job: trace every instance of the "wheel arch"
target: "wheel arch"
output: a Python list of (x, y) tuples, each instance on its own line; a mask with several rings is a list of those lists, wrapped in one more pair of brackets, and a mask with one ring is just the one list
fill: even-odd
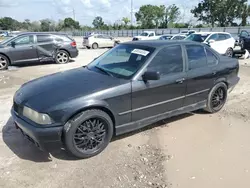
[(69, 51), (64, 48), (62, 48), (58, 49), (66, 52), (67, 52), (67, 53), (71, 59), (71, 53), (70, 55)]
[(9, 65), (11, 65), (11, 60), (8, 55), (5, 54), (0, 52), (0, 56), (1, 55), (5, 56), (8, 60), (9, 61)]
[(109, 115), (112, 121), (114, 130), (113, 134), (115, 135), (116, 132), (115, 131), (116, 119), (114, 114), (108, 107), (108, 106), (101, 104), (92, 104), (94, 105), (86, 106), (82, 107), (78, 109), (72, 113), (68, 116), (65, 122), (65, 124), (71, 119), (76, 116), (80, 113), (87, 110), (91, 110), (95, 109), (103, 111)]
[(227, 79), (224, 77), (220, 78), (219, 78), (215, 81), (214, 86), (217, 84), (222, 82), (226, 84), (226, 85), (228, 89), (229, 83), (228, 84)]

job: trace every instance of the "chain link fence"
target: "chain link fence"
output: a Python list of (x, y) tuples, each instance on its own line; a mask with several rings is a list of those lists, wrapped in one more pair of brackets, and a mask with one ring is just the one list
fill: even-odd
[[(110, 35), (114, 37), (132, 37), (138, 35), (139, 35), (144, 31), (155, 31), (157, 35), (170, 34), (177, 34), (184, 30), (189, 30), (189, 28), (169, 28), (165, 29), (146, 29), (126, 30), (93, 30), (89, 31), (83, 30), (63, 31), (70, 35), (75, 36), (86, 36), (93, 32), (95, 33), (104, 34)], [(250, 31), (250, 27), (217, 27), (213, 28), (192, 28), (192, 30), (194, 30), (198, 32), (227, 32), (232, 34), (233, 36), (238, 34), (241, 32), (239, 31), (245, 30)]]

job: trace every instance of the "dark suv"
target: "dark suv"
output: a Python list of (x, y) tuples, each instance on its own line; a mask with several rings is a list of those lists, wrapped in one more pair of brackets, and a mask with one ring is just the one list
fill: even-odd
[(0, 43), (0, 70), (7, 69), (9, 65), (14, 65), (22, 63), (29, 63), (49, 61), (54, 61), (59, 64), (68, 63), (70, 58), (74, 58), (78, 56), (78, 50), (75, 41), (71, 38), (65, 34), (55, 33), (48, 33), (40, 32), (42, 33), (34, 32), (28, 33), (23, 33), (11, 38), (5, 40)]

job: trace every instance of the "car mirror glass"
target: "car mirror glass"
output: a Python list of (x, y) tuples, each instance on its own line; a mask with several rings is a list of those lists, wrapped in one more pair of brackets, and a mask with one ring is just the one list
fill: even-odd
[(160, 73), (158, 72), (152, 71), (148, 71), (146, 72), (142, 75), (142, 79), (145, 81), (152, 80), (159, 80), (160, 78)]

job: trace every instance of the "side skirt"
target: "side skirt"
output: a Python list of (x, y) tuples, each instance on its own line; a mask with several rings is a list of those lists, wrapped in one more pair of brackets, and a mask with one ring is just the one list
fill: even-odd
[(204, 108), (206, 107), (206, 102), (207, 102), (206, 100), (187, 106), (171, 111), (170, 111), (160, 114), (146, 118), (145, 118), (141, 120), (118, 126), (116, 128), (116, 135), (120, 135), (126, 133), (136, 130), (137, 130), (144, 127), (159, 121), (161, 120), (175, 116), (189, 112)]

